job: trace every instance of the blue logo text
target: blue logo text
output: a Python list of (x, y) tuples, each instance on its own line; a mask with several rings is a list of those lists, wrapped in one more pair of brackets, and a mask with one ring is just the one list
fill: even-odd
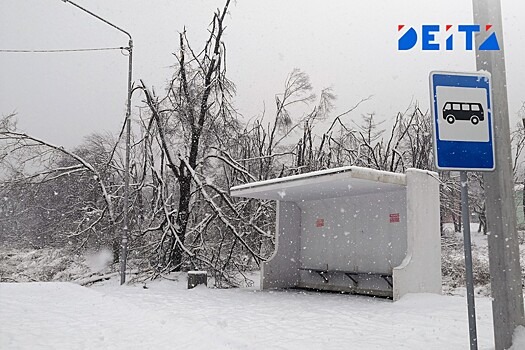
[[(398, 32), (403, 33), (398, 40), (398, 50), (412, 50), (416, 45), (420, 35), (421, 49), (427, 51), (435, 51), (442, 50), (443, 44), (439, 39), (445, 34), (446, 38), (444, 44), (445, 50), (454, 50), (454, 37), (461, 35), (465, 38), (465, 50), (473, 50), (474, 40), (474, 34), (481, 31), (481, 26), (478, 24), (463, 24), (457, 25), (454, 31), (454, 25), (444, 25), (444, 32), (439, 24), (433, 24), (431, 25), (422, 25), (421, 30), (419, 34), (413, 27), (409, 27), (408, 30), (404, 31), (405, 25), (398, 25)], [(479, 46), (478, 50), (498, 50), (500, 49), (497, 37), (494, 31), (490, 32), (492, 25), (488, 24), (485, 27), (485, 31), (491, 33)]]

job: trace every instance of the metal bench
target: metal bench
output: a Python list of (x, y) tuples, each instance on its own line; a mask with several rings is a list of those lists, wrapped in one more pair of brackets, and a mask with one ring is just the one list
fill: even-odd
[(328, 275), (331, 273), (339, 273), (343, 274), (347, 277), (354, 283), (356, 288), (359, 285), (357, 277), (364, 276), (370, 276), (379, 277), (385, 281), (392, 289), (393, 287), (392, 274), (365, 272), (344, 271), (340, 270), (331, 270), (312, 268), (300, 268), (300, 270), (314, 272), (320, 275), (323, 279), (325, 283), (329, 283)]

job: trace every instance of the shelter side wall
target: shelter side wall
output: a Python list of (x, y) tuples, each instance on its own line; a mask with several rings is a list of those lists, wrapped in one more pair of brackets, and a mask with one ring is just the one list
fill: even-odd
[[(406, 255), (407, 247), (407, 219), (406, 190), (404, 186), (398, 190), (387, 192), (300, 202), (301, 212), (301, 235), (300, 260), (302, 269), (314, 269), (347, 271), (365, 273), (378, 273), (391, 274), (394, 267), (400, 265)], [(321, 279), (321, 276), (302, 270), (302, 279)]]
[(400, 266), (394, 268), (393, 279), (393, 299), (397, 300), (407, 293), (441, 293), (441, 241), (439, 227), (439, 183), (436, 173), (414, 169), (408, 169), (406, 173), (407, 177), (407, 195), (408, 249), (407, 256)]
[(301, 227), (301, 209), (293, 202), (277, 201), (276, 229), (277, 233), (276, 238), (275, 250), (269, 261), (262, 263), (261, 280), (261, 289), (295, 287), (299, 281), (299, 250)]

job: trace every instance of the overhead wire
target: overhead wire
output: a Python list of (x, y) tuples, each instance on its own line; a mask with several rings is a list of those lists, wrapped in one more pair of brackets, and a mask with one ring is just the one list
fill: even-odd
[(120, 46), (122, 47), (113, 47), (95, 48), (91, 48), (69, 49), (59, 49), (37, 50), (27, 50), (5, 49), (0, 49), (0, 53), (52, 53), (75, 52), (98, 51), (121, 50), (125, 50), (129, 48), (125, 47)]

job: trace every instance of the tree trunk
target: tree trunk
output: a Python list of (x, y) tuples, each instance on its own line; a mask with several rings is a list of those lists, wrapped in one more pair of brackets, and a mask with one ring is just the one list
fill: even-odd
[[(185, 243), (185, 238), (188, 221), (191, 190), (191, 179), (189, 175), (181, 175), (179, 179), (179, 189), (180, 193), (178, 211), (176, 219), (176, 230), (180, 244), (177, 242), (177, 237), (172, 237), (172, 249), (170, 258), (174, 271), (181, 271), (182, 257), (183, 250), (180, 245)], [(184, 174), (188, 173), (188, 170), (183, 170)]]

